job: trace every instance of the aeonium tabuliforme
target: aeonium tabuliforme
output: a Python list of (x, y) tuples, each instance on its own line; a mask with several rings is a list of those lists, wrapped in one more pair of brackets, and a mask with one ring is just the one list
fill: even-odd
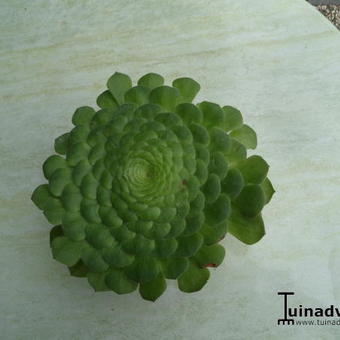
[(154, 301), (166, 290), (166, 279), (177, 280), (179, 289), (184, 292), (194, 292), (200, 290), (208, 280), (210, 274), (207, 267), (216, 267), (224, 260), (225, 250), (219, 242), (228, 232), (247, 244), (252, 244), (261, 239), (265, 232), (261, 212), (263, 206), (271, 200), (274, 190), (267, 176), (269, 166), (260, 156), (254, 155), (247, 158), (247, 149), (255, 149), (257, 141), (254, 129), (243, 123), (241, 112), (230, 106), (223, 106), (207, 101), (196, 104), (191, 104), (201, 85), (189, 78), (180, 78), (173, 81), (172, 86), (165, 86), (163, 77), (154, 73), (147, 74), (140, 78), (137, 86), (133, 86), (129, 76), (116, 72), (107, 82), (108, 89), (97, 97), (98, 111), (86, 106), (78, 108), (73, 115), (72, 121), (75, 127), (55, 140), (55, 155), (50, 156), (43, 164), (43, 171), (48, 183), (36, 187), (31, 199), (54, 226), (50, 234), (52, 252), (55, 259), (69, 267), (71, 275), (87, 278), (91, 286), (97, 291), (112, 290), (119, 294), (131, 293), (138, 287), (142, 298)]

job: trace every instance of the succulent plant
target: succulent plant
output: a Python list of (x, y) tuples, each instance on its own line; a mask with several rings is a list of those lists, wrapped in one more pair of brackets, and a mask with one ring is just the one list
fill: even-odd
[(130, 77), (121, 73), (114, 73), (107, 82), (108, 89), (97, 97), (98, 111), (86, 106), (78, 108), (71, 119), (75, 126), (71, 131), (57, 138), (54, 146), (57, 154), (51, 156), (43, 163), (43, 173), (49, 183), (38, 186), (32, 194), (32, 200), (54, 226), (49, 234), (53, 257), (68, 267), (72, 276), (86, 277), (95, 291), (111, 290), (119, 294), (131, 293), (138, 288), (143, 299), (154, 301), (166, 290), (166, 279), (177, 280), (179, 289), (184, 292), (194, 292), (200, 290), (208, 280), (210, 273), (207, 267), (216, 267), (223, 261), (225, 254), (224, 247), (218, 243), (228, 232), (246, 244), (252, 244), (261, 239), (265, 232), (261, 212), (264, 205), (269, 202), (274, 192), (273, 186), (267, 176), (269, 166), (260, 156), (254, 155), (247, 158), (247, 149), (255, 149), (257, 142), (255, 131), (243, 122), (241, 113), (231, 105), (222, 107), (206, 100), (196, 105), (191, 103), (201, 86), (191, 78), (180, 78), (173, 81), (172, 86), (165, 86), (163, 77), (154, 73), (147, 74), (140, 78), (137, 86), (133, 86)]

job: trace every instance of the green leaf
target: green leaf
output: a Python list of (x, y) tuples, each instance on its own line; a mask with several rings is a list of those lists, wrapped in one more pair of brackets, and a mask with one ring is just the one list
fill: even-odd
[(207, 130), (203, 125), (194, 123), (191, 123), (189, 126), (191, 132), (193, 136), (194, 141), (197, 143), (203, 144), (204, 145), (208, 145), (210, 141), (210, 136)]
[(85, 220), (91, 223), (101, 223), (101, 219), (98, 212), (99, 207), (95, 200), (93, 200), (83, 199), (81, 203), (80, 211)]
[(180, 125), (181, 124), (181, 120), (179, 116), (177, 114), (168, 112), (167, 113), (161, 112), (163, 113), (159, 113), (154, 119), (156, 121), (161, 123), (167, 127), (170, 128), (176, 125)]
[(179, 78), (174, 80), (172, 84), (174, 87), (178, 89), (181, 94), (184, 103), (185, 102), (192, 102), (192, 101), (200, 90), (200, 86), (199, 83), (194, 80), (190, 78), (182, 77), (184, 78)]
[(204, 101), (198, 105), (203, 114), (205, 126), (209, 128), (215, 126), (219, 126), (223, 125), (225, 113), (219, 105), (211, 102)]
[(88, 125), (90, 122), (95, 113), (95, 110), (92, 108), (88, 106), (82, 106), (84, 107), (79, 107), (75, 112), (72, 118), (72, 123), (75, 125)]
[(199, 212), (195, 215), (191, 215), (186, 217), (186, 227), (181, 236), (186, 236), (191, 235), (199, 231), (205, 220), (205, 218), (204, 214), (205, 213)]
[(70, 182), (70, 183), (66, 185), (62, 193), (60, 198), (65, 210), (72, 212), (78, 212), (80, 209), (80, 205), (83, 197), (81, 196), (80, 191), (77, 186)]
[(204, 193), (205, 197), (207, 203), (213, 203), (219, 196), (221, 191), (220, 180), (219, 176), (213, 173), (211, 173), (208, 177), (207, 181), (205, 183), (202, 187), (201, 189)]
[(248, 149), (255, 149), (257, 145), (257, 137), (255, 131), (249, 126), (245, 124), (243, 126), (234, 130), (230, 133), (230, 136), (234, 138), (236, 140), (241, 143)]
[(110, 108), (114, 109), (118, 107), (118, 106), (114, 98), (109, 90), (106, 90), (98, 96), (97, 101), (96, 101), (98, 106), (103, 109), (106, 108)]
[(145, 283), (141, 283), (139, 287), (139, 291), (141, 295), (145, 300), (154, 301), (160, 296), (161, 296), (166, 289), (166, 282), (163, 276), (159, 275), (157, 278), (151, 281)]
[(79, 243), (73, 242), (68, 239), (68, 238), (61, 236), (62, 237), (57, 237), (53, 240), (51, 245), (53, 257), (58, 261), (68, 266), (72, 266), (76, 264), (79, 260), (81, 255), (81, 249), (82, 251), (81, 244)]
[(188, 269), (189, 265), (189, 260), (186, 258), (178, 258), (172, 257), (162, 261), (163, 269), (164, 274), (167, 279), (176, 279), (184, 272)]
[(105, 281), (108, 287), (118, 294), (125, 294), (130, 293), (136, 290), (137, 286), (137, 282), (134, 281), (128, 278), (123, 271), (114, 269), (111, 269), (109, 273), (106, 277)]
[(178, 286), (181, 291), (189, 293), (198, 291), (202, 289), (202, 288), (207, 282), (209, 278), (210, 274), (209, 270), (205, 268), (200, 268), (196, 263), (190, 262), (190, 264), (188, 270), (181, 275), (178, 279)]
[(230, 150), (231, 144), (229, 136), (226, 132), (221, 129), (217, 127), (213, 127), (210, 132), (210, 140), (211, 138), (210, 145), (210, 149), (216, 151), (221, 151), (222, 153), (226, 153)]
[(230, 167), (236, 166), (239, 162), (247, 158), (247, 151), (244, 145), (240, 143), (236, 140), (232, 138), (231, 139), (231, 145), (229, 150), (227, 154), (228, 162), (229, 160)]
[[(158, 113), (162, 111), (162, 109), (159, 105), (153, 104), (145, 104), (136, 109), (135, 113), (135, 117), (138, 118), (143, 118), (148, 120), (152, 120)], [(145, 131), (148, 133), (150, 133), (150, 131)]]
[(198, 180), (195, 176), (191, 176), (187, 181), (186, 185), (188, 190), (189, 197), (189, 201), (193, 200), (197, 195), (199, 191), (200, 184)]
[(68, 141), (69, 139), (70, 133), (66, 133), (62, 135), (55, 139), (54, 146), (55, 151), (60, 154), (62, 155), (66, 154), (67, 149), (68, 145)]
[(203, 119), (203, 113), (199, 110), (197, 106), (191, 103), (181, 103), (176, 106), (176, 112), (188, 126), (192, 123), (197, 123), (201, 124)]
[(88, 144), (83, 142), (81, 142), (74, 144), (70, 145), (67, 151), (66, 157), (68, 165), (72, 167), (76, 165), (81, 161), (88, 158), (88, 154), (90, 150), (90, 148)]
[(147, 87), (151, 89), (161, 86), (164, 84), (164, 79), (161, 75), (154, 73), (148, 73), (140, 78), (138, 81), (138, 85)]
[(241, 127), (243, 123), (243, 119), (240, 111), (235, 108), (231, 106), (225, 106), (224, 105), (223, 110), (225, 113), (225, 123), (224, 125), (226, 130), (228, 131), (240, 128)]
[(235, 199), (234, 204), (238, 207), (240, 212), (246, 216), (253, 217), (260, 213), (265, 203), (265, 198), (264, 193), (260, 186), (255, 184), (245, 185), (238, 197)]
[[(107, 125), (114, 117), (114, 113), (115, 111), (111, 108), (104, 108), (99, 110), (95, 113), (95, 114), (92, 119), (91, 124), (93, 127), (97, 127), (101, 125)], [(100, 133), (96, 133), (98, 131), (94, 130), (94, 132), (92, 129), (91, 133), (95, 132), (95, 136), (96, 138), (100, 138), (101, 139), (105, 142), (106, 141), (105, 138), (101, 132)], [(91, 138), (93, 136), (92, 134)]]
[(95, 250), (94, 248), (88, 247), (82, 250), (81, 258), (84, 263), (89, 269), (92, 272), (102, 272), (106, 271), (109, 267), (108, 265), (103, 259), (99, 251)]
[(105, 226), (101, 225), (93, 224), (91, 224), (86, 226), (86, 237), (87, 241), (97, 249), (112, 249), (117, 243), (115, 239), (112, 236), (109, 230)]
[(149, 95), (149, 99), (151, 103), (160, 105), (164, 109), (169, 110), (167, 111), (173, 112), (177, 104), (179, 98), (179, 94), (178, 90), (172, 87), (166, 86), (161, 86), (153, 89)]
[(177, 239), (178, 243), (178, 247), (174, 255), (176, 257), (189, 257), (194, 255), (202, 245), (203, 243), (203, 238), (201, 234), (200, 233), (196, 233), (189, 236), (180, 237)]
[(195, 177), (199, 180), (200, 184), (204, 184), (206, 181), (208, 177), (208, 171), (206, 163), (200, 159), (197, 159), (196, 164), (196, 168)]
[(77, 277), (86, 277), (88, 272), (88, 269), (82, 261), (80, 260), (74, 265), (68, 268), (70, 272), (70, 275)]
[(55, 238), (62, 236), (64, 236), (63, 234), (63, 230), (61, 225), (56, 225), (58, 226), (55, 226), (51, 229), (50, 234), (50, 248), (52, 245), (52, 243)]
[(265, 204), (268, 204), (270, 201), (272, 197), (275, 192), (275, 190), (271, 182), (268, 177), (261, 183), (261, 187), (264, 192), (265, 198)]
[(225, 178), (228, 172), (228, 164), (225, 155), (218, 151), (219, 152), (213, 152), (210, 159), (209, 166), (209, 172), (215, 174), (222, 180)]
[(104, 258), (106, 262), (113, 266), (117, 268), (125, 267), (133, 263), (135, 257), (127, 253), (118, 245), (113, 247), (103, 249), (102, 253)]
[(124, 98), (125, 92), (127, 92), (132, 86), (132, 82), (129, 76), (125, 74), (117, 72), (115, 72), (109, 79), (107, 83), (107, 86), (112, 95), (117, 103), (120, 105), (124, 103)]
[(62, 221), (62, 224), (64, 235), (73, 241), (79, 241), (84, 240), (86, 236), (85, 231), (86, 226), (86, 222), (80, 217), (79, 212), (74, 212), (72, 213), (68, 213), (64, 214)]
[(238, 168), (233, 168), (228, 171), (227, 175), (223, 180), (221, 183), (222, 192), (226, 194), (232, 199), (236, 197), (241, 191), (244, 186), (244, 180), (241, 173)]
[(138, 105), (138, 106), (149, 103), (148, 102), (148, 98), (150, 91), (150, 89), (146, 87), (142, 86), (135, 86), (131, 88), (125, 93), (125, 102), (128, 103), (134, 103)]
[(241, 172), (244, 178), (246, 183), (250, 183), (259, 184), (263, 182), (267, 175), (268, 174), (269, 166), (265, 160), (261, 157), (257, 155), (252, 155), (254, 156), (251, 156), (245, 160), (239, 163), (239, 169)]
[(67, 184), (71, 182), (71, 173), (69, 169), (68, 168), (64, 168), (62, 169), (57, 169), (57, 170), (53, 172), (49, 179), (49, 189), (51, 193), (55, 196), (59, 197), (62, 193)]
[(53, 155), (49, 157), (46, 160), (43, 165), (43, 169), (44, 175), (46, 179), (49, 179), (53, 172), (61, 168), (66, 168), (67, 166), (65, 159), (58, 155)]
[(230, 214), (231, 210), (231, 206), (230, 199), (227, 195), (223, 194), (221, 194), (215, 202), (206, 206), (205, 208), (206, 218), (207, 223), (211, 225), (219, 224), (228, 218)]
[(221, 223), (214, 225), (210, 226), (212, 225), (204, 224), (202, 227), (200, 231), (204, 238), (204, 243), (207, 245), (215, 244), (225, 237), (225, 236), (227, 232), (227, 222), (226, 220)]
[(244, 216), (238, 211), (236, 207), (232, 210), (232, 214), (229, 220), (228, 231), (229, 232), (241, 241), (246, 244), (253, 244), (259, 241), (265, 234), (264, 224), (262, 218), (260, 214), (254, 217), (248, 217)]
[(53, 199), (53, 197), (49, 190), (49, 186), (46, 184), (42, 184), (44, 185), (39, 185), (34, 191), (32, 194), (31, 199), (36, 206), (41, 210), (44, 210), (48, 201), (48, 200)]
[(157, 240), (156, 242), (156, 246), (155, 253), (158, 257), (163, 258), (169, 257), (170, 256), (175, 252), (177, 248), (177, 244), (178, 244), (175, 238), (168, 238), (170, 239), (165, 239)]
[(157, 277), (160, 272), (161, 268), (161, 266), (158, 259), (157, 259), (153, 257), (149, 257), (145, 256), (147, 257), (139, 257), (133, 264), (128, 267), (126, 267), (126, 274), (133, 280), (143, 283), (151, 281)]
[(194, 258), (201, 267), (216, 267), (220, 265), (224, 259), (225, 255), (225, 251), (224, 247), (218, 244), (215, 244), (211, 245), (204, 245), (194, 257)]
[(65, 213), (65, 211), (59, 199), (52, 198), (48, 200), (47, 200), (44, 208), (44, 212), (43, 212), (48, 221), (52, 224), (56, 225), (61, 224), (63, 216)]
[(88, 272), (87, 275), (88, 281), (89, 283), (93, 288), (96, 292), (105, 291), (109, 291), (110, 289), (106, 284), (105, 280), (106, 278), (107, 273), (106, 272), (102, 273), (98, 273)]

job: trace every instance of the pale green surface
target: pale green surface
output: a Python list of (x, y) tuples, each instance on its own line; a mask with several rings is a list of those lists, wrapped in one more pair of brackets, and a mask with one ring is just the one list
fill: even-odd
[[(276, 326), (276, 319), (281, 313), (281, 301), (276, 295), (277, 290), (292, 290), (297, 293), (296, 302), (307, 306), (340, 305), (340, 209), (340, 157), (340, 104), (339, 99), (340, 35), (332, 25), (303, 0), (213, 1), (186, 0), (104, 1), (22, 1), (2, 0), (0, 7), (1, 54), (0, 59), (1, 102), (0, 149), (1, 160), (0, 175), (0, 269), (0, 338), (5, 339), (87, 339), (142, 340), (309, 339), (340, 339), (340, 326), (298, 327)], [(230, 236), (223, 242), (227, 249), (225, 264), (213, 272), (208, 284), (202, 291), (194, 294), (180, 294), (174, 283), (156, 303), (142, 301), (138, 294), (119, 296), (112, 293), (93, 293), (85, 279), (71, 278), (64, 266), (52, 260), (48, 244), (49, 225), (30, 200), (31, 191), (43, 181), (41, 163), (52, 151), (53, 139), (71, 127), (71, 114), (79, 105), (94, 105), (97, 94), (104, 89), (107, 78), (116, 70), (130, 74), (135, 79), (149, 71), (162, 73), (168, 81), (183, 75), (194, 77), (203, 86), (198, 100), (206, 99), (238, 107), (243, 113), (246, 122), (255, 128), (259, 137), (258, 151), (271, 165), (270, 176), (277, 189), (274, 199), (264, 212), (268, 235), (257, 245), (249, 247), (243, 245)]]

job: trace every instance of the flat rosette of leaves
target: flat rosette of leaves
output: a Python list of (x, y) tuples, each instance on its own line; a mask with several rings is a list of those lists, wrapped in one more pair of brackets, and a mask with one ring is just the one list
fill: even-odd
[(85, 277), (96, 292), (111, 290), (119, 294), (126, 294), (138, 289), (144, 299), (154, 301), (166, 290), (166, 279), (177, 280), (179, 289), (184, 292), (197, 292), (207, 283), (210, 273), (207, 267), (218, 267), (224, 259), (226, 249), (218, 242), (226, 235), (227, 231), (246, 244), (252, 244), (260, 240), (265, 233), (261, 210), (270, 200), (274, 192), (273, 186), (267, 176), (269, 165), (258, 155), (247, 157), (247, 149), (256, 149), (257, 139), (254, 130), (244, 123), (240, 112), (235, 108), (206, 101), (196, 104), (191, 103), (201, 87), (197, 82), (189, 78), (180, 78), (173, 81), (172, 86), (165, 86), (163, 76), (153, 73), (145, 74), (134, 87), (128, 75), (116, 72), (107, 82), (107, 89), (97, 99), (99, 111), (87, 106), (76, 109), (72, 119), (75, 128), (55, 140), (55, 153), (43, 163), (43, 171), (48, 183), (38, 186), (33, 193), (32, 200), (53, 226), (50, 236), (53, 258), (67, 266), (72, 276)]

